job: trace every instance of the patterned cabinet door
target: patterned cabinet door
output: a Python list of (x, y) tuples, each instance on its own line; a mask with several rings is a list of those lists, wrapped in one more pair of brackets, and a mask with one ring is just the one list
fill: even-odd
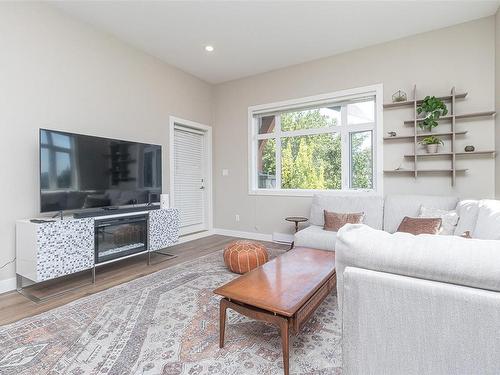
[(172, 245), (178, 242), (180, 217), (178, 209), (160, 209), (149, 212), (148, 235), (149, 235), (148, 242), (148, 247), (149, 251), (156, 251)]
[(43, 281), (74, 273), (92, 268), (94, 264), (94, 218), (86, 218), (84, 219), (72, 219), (43, 224), (38, 227), (37, 234), (37, 243), (38, 247), (37, 262), (37, 281)]

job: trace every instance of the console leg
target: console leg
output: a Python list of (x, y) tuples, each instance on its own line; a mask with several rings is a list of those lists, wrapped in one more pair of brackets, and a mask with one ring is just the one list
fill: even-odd
[(21, 293), (22, 289), (23, 289), (22, 284), (22, 276), (20, 276), (20, 275), (16, 273), (16, 290)]
[[(90, 283), (86, 283), (86, 284), (69, 288), (62, 291), (58, 292), (42, 297), (38, 297), (34, 295), (27, 290), (23, 286), (23, 276), (16, 274), (16, 288), (18, 292), (33, 302), (40, 303), (59, 296), (72, 291), (77, 290), (85, 286), (90, 285)], [(95, 266), (92, 270), (92, 283), (95, 283)]]
[[(173, 259), (177, 257), (177, 255), (169, 253), (163, 252), (161, 250), (153, 250), (148, 252), (148, 265), (154, 265)], [(152, 252), (162, 255), (166, 257), (166, 259), (161, 260), (154, 263), (151, 263), (151, 254)]]

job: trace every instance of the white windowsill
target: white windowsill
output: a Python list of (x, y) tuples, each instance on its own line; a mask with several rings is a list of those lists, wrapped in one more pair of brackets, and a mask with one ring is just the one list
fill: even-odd
[(360, 196), (373, 195), (381, 195), (375, 190), (314, 190), (292, 189), (253, 189), (248, 192), (249, 195), (270, 196), (288, 196), (307, 197), (311, 197), (315, 194), (319, 194), (326, 193), (333, 195), (345, 196), (346, 195)]

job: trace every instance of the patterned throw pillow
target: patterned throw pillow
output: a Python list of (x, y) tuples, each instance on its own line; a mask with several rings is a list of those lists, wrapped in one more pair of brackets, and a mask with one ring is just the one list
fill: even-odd
[(346, 224), (358, 224), (363, 222), (364, 214), (363, 212), (359, 213), (340, 213), (330, 212), (324, 209), (324, 230), (337, 232), (338, 230)]
[(448, 211), (434, 208), (428, 208), (421, 205), (420, 210), (419, 218), (442, 218), (442, 223), (441, 228), (439, 234), (444, 235), (453, 235), (459, 219), (459, 216), (455, 210)]
[(397, 230), (397, 232), (403, 232), (410, 233), (415, 235), (424, 234), (438, 234), (441, 226), (442, 220), (441, 218), (418, 218), (404, 217)]

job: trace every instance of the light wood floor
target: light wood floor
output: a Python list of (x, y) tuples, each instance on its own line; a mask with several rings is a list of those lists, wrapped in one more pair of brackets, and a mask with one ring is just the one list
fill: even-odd
[[(63, 279), (59, 279), (54, 282), (43, 283), (41, 286), (29, 287), (28, 290), (39, 298), (56, 293), (64, 289), (69, 289), (73, 287), (79, 288), (65, 293), (40, 303), (33, 302), (16, 291), (0, 294), (0, 325), (14, 322), (23, 318), (35, 315), (63, 305), (75, 300), (157, 271), (220, 250), (229, 242), (236, 239), (232, 237), (215, 235), (184, 243), (168, 248), (168, 253), (177, 254), (176, 258), (158, 262), (167, 258), (162, 255), (153, 255), (152, 264), (148, 267), (145, 256), (139, 256), (99, 267), (96, 274), (96, 283), (91, 285), (91, 275), (90, 271)], [(272, 244), (275, 249), (281, 245)], [(283, 249), (289, 248), (283, 245)]]

